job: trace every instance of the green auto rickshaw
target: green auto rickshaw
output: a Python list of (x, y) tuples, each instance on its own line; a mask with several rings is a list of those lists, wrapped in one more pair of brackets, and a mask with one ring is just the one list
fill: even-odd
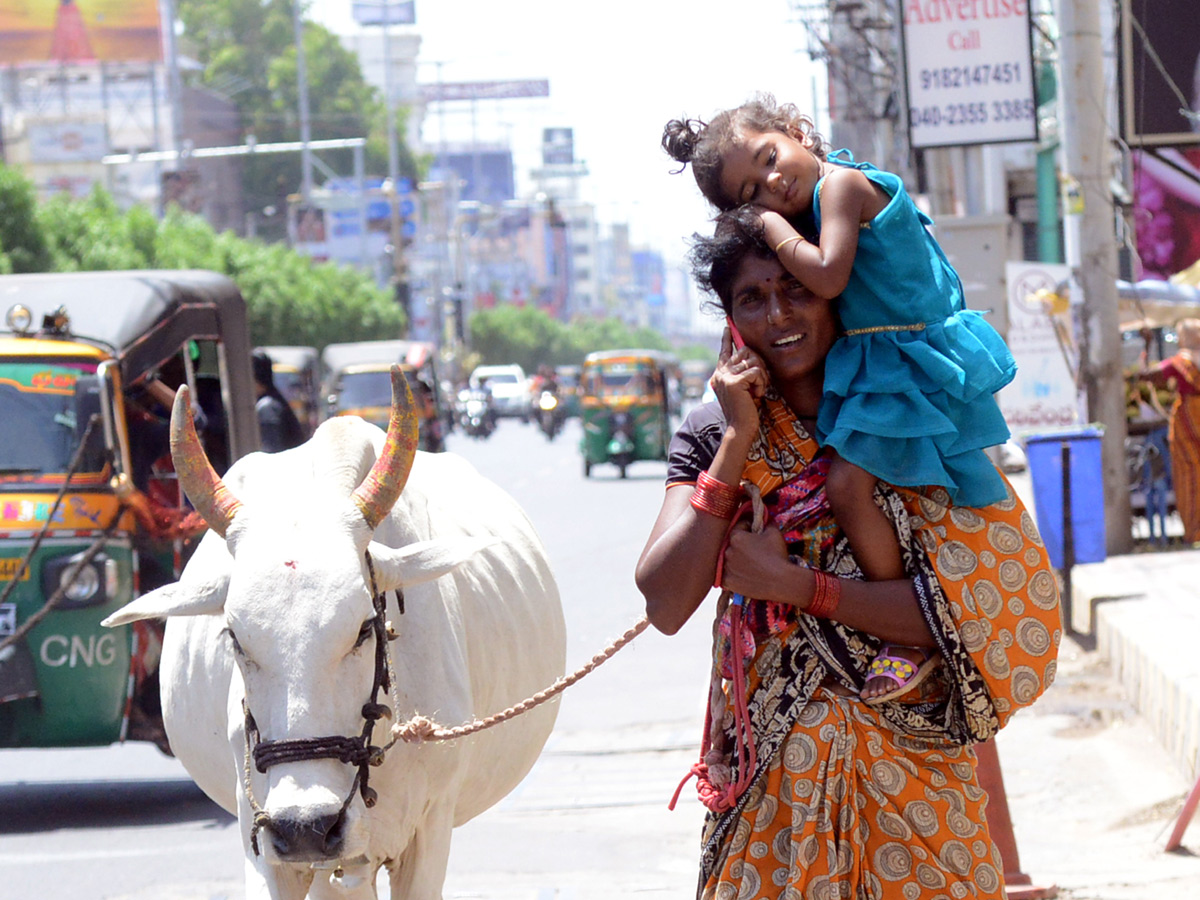
[(219, 470), (259, 446), (245, 306), (238, 289), (224, 276), (200, 271), (138, 271), (0, 276), (0, 310), (7, 311), (0, 335), (0, 666), (0, 748), (102, 746), (125, 740), (148, 740), (167, 750), (161, 723), (156, 672), (162, 627), (146, 622), (109, 630), (100, 621), (144, 592), (176, 579), (204, 525), (184, 503), (169, 459), (167, 402), (181, 383), (189, 384), (212, 461)]
[(672, 431), (672, 374), (677, 368), (677, 360), (672, 354), (649, 349), (632, 349), (593, 352), (585, 358), (580, 377), (580, 405), (583, 430), (581, 442), (585, 477), (590, 477), (593, 465), (611, 463), (617, 466), (621, 477), (626, 478), (629, 464), (641, 460), (665, 460)]

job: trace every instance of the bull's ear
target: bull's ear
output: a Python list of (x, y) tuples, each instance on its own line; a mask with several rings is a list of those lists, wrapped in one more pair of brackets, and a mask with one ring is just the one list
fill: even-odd
[(102, 626), (113, 627), (142, 619), (215, 614), (222, 612), (228, 588), (228, 578), (220, 578), (201, 583), (182, 582), (166, 585), (139, 597), (102, 621)]
[(408, 587), (433, 580), (447, 573), (499, 540), (496, 536), (438, 539), (419, 542), (397, 549), (389, 548), (374, 542), (370, 543), (370, 551), (375, 564), (378, 586), (381, 591), (392, 590)]

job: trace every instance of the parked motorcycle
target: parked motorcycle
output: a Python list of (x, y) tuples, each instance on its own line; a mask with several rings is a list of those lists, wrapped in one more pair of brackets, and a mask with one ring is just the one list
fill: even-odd
[(496, 416), (490, 392), (481, 388), (466, 388), (458, 393), (459, 423), (466, 435), (476, 438), (488, 438), (496, 428)]
[(555, 393), (548, 390), (542, 390), (536, 405), (539, 425), (548, 440), (553, 441), (561, 429), (565, 418), (565, 408)]

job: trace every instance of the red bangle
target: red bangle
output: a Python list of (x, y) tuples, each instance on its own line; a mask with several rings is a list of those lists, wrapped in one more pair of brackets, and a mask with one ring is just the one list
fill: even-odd
[(839, 605), (841, 592), (840, 579), (820, 571), (813, 570), (815, 582), (814, 594), (808, 606), (803, 611), (815, 617), (828, 618), (836, 611)]
[(698, 475), (696, 487), (690, 499), (691, 505), (698, 511), (726, 520), (732, 519), (740, 507), (742, 494), (741, 488), (732, 486), (713, 478), (705, 470)]

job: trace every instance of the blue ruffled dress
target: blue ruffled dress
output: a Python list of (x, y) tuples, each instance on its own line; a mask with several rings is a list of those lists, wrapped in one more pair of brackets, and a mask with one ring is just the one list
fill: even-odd
[[(848, 151), (837, 151), (828, 161), (858, 169), (892, 198), (876, 218), (860, 227), (858, 247), (850, 279), (841, 297), (839, 312), (846, 335), (835, 342), (826, 360), (824, 392), (816, 429), (818, 441), (835, 449), (842, 457), (890, 484), (908, 486), (943, 485), (958, 506), (983, 507), (1006, 497), (1005, 483), (983, 448), (1006, 442), (1010, 432), (992, 395), (1012, 380), (1017, 367), (1004, 341), (979, 312), (965, 308), (961, 280), (926, 227), (933, 222), (914, 205), (899, 176), (853, 160)], [(814, 190), (813, 211), (820, 228), (820, 181)]]

